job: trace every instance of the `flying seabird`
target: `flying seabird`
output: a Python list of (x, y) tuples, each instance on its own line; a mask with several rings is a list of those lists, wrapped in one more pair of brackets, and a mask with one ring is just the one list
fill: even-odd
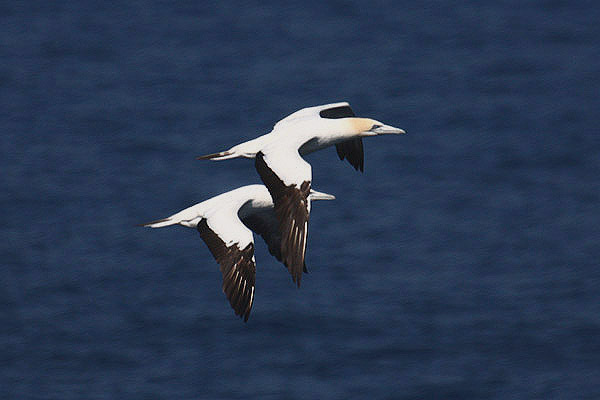
[(386, 125), (373, 119), (356, 117), (347, 101), (300, 109), (276, 123), (271, 132), (252, 140), (236, 145), (228, 150), (198, 157), (198, 159), (223, 160), (240, 157), (247, 158), (254, 158), (257, 171), (273, 198), (275, 212), (285, 241), (288, 245), (282, 247), (282, 256), (289, 267), (296, 271), (300, 271), (304, 262), (306, 238), (306, 226), (308, 218), (307, 200), (311, 189), (312, 171), (310, 165), (301, 156), (335, 144), (340, 160), (345, 158), (357, 170), (364, 171), (364, 158), (362, 137), (406, 133), (401, 129)]
[[(297, 240), (298, 230), (292, 227), (289, 235), (281, 234), (280, 225), (274, 211), (274, 206), (271, 195), (264, 185), (248, 185), (226, 192), (185, 209), (169, 217), (140, 225), (145, 227), (158, 228), (178, 224), (183, 226), (197, 229), (214, 257), (220, 266), (223, 278), (222, 288), (236, 314), (247, 321), (252, 307), (254, 296), (256, 267), (254, 253), (253, 231), (262, 237), (267, 244), (270, 253), (288, 267), (294, 281), (299, 286), (302, 270), (306, 271), (304, 260), (300, 271), (294, 269), (296, 264), (292, 264), (283, 256), (285, 247), (293, 240)], [(333, 200), (335, 196), (309, 189), (306, 199), (306, 215), (302, 209), (300, 219), (307, 223), (311, 200)], [(302, 244), (306, 248), (306, 226), (304, 226)]]

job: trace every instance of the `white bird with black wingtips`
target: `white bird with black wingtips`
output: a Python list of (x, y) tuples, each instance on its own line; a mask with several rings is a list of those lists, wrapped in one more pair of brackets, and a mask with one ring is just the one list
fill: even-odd
[(362, 137), (406, 133), (401, 129), (387, 125), (373, 119), (356, 117), (347, 101), (301, 109), (276, 123), (271, 132), (252, 140), (237, 145), (228, 150), (199, 157), (197, 159), (223, 160), (241, 157), (246, 158), (255, 158), (255, 166), (263, 182), (267, 187), (272, 197), (282, 236), (282, 256), (291, 271), (295, 282), (299, 285), (305, 256), (308, 214), (308, 198), (310, 191), (312, 176), (311, 166), (301, 156), (335, 144), (340, 160), (346, 158), (355, 169), (364, 171), (364, 157)]
[[(297, 278), (287, 259), (282, 258), (282, 239), (271, 195), (264, 185), (248, 185), (229, 191), (187, 208), (169, 217), (140, 225), (146, 227), (157, 228), (179, 224), (183, 226), (197, 229), (214, 257), (219, 264), (223, 278), (222, 288), (236, 314), (247, 321), (252, 307), (254, 296), (256, 267), (254, 253), (253, 231), (261, 236), (267, 244), (270, 253), (287, 266), (295, 282)], [(309, 190), (306, 206), (310, 213), (310, 201), (315, 200), (331, 200), (336, 198), (332, 195)], [(306, 270), (304, 263), (301, 267)]]

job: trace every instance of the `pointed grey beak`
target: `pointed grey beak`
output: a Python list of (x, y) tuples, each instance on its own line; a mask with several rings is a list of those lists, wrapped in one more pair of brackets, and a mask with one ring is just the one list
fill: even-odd
[(335, 196), (333, 195), (320, 192), (311, 189), (309, 196), (311, 200), (334, 200)]
[(378, 126), (375, 126), (369, 131), (376, 135), (389, 134), (403, 134), (406, 132), (402, 129), (387, 125), (382, 125)]

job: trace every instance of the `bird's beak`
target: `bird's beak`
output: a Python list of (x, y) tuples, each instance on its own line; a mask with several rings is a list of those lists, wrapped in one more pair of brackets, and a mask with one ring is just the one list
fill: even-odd
[(398, 128), (388, 125), (378, 125), (380, 126), (375, 126), (368, 131), (369, 132), (373, 135), (394, 134), (403, 134), (406, 132), (402, 129)]
[(333, 195), (320, 192), (311, 189), (310, 194), (309, 196), (311, 200), (334, 200), (335, 196)]

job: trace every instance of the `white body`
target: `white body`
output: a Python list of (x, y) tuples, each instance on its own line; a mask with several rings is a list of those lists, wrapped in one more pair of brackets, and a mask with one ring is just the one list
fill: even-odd
[(286, 185), (296, 185), (298, 188), (303, 181), (311, 181), (312, 177), (311, 167), (301, 156), (333, 145), (366, 136), (373, 136), (385, 134), (400, 134), (405, 132), (401, 129), (396, 128), (368, 118), (346, 117), (332, 118), (322, 117), (320, 113), (327, 110), (346, 107), (350, 110), (348, 102), (335, 103), (301, 109), (293, 113), (276, 123), (271, 132), (249, 141), (237, 145), (225, 151), (198, 157), (202, 159), (223, 160), (240, 157), (249, 158), (255, 158), (258, 152), (262, 152), (268, 165)]
[[(264, 149), (276, 142), (283, 142), (287, 148), (293, 148), (303, 155), (361, 136), (373, 136), (388, 133), (405, 133), (401, 129), (390, 127), (372, 119), (351, 117), (333, 119), (321, 118), (318, 113), (323, 110), (336, 107), (349, 106), (348, 102), (341, 102), (301, 109), (293, 113), (276, 123), (272, 131), (255, 139), (239, 144), (224, 152), (222, 156), (213, 159), (218, 160), (238, 157), (253, 158), (260, 151), (266, 153)], [(380, 125), (380, 132), (373, 132), (369, 131), (375, 125)], [(387, 130), (381, 128), (392, 128)]]
[[(281, 261), (286, 252), (282, 245), (282, 236), (286, 233), (280, 231), (280, 226), (277, 220), (271, 195), (264, 185), (248, 185), (222, 194), (187, 208), (167, 218), (145, 224), (142, 226), (157, 228), (178, 224), (184, 226), (197, 229), (219, 265), (223, 276), (223, 290), (236, 314), (247, 321), (254, 299), (256, 264), (254, 254), (253, 233), (249, 226), (264, 239), (269, 247), (269, 252)], [(311, 199), (334, 199), (332, 195), (311, 191), (308, 197), (308, 207)], [(292, 275), (295, 282), (300, 280)]]
[[(208, 226), (229, 246), (235, 243), (241, 249), (245, 248), (249, 243), (253, 242), (253, 235), (251, 230), (242, 223), (241, 219), (249, 215), (273, 209), (274, 205), (270, 194), (264, 185), (255, 184), (244, 186), (216, 196), (187, 208), (165, 219), (143, 225), (152, 228), (157, 228), (179, 224), (183, 226), (196, 229), (201, 219), (206, 219)], [(310, 208), (310, 200), (325, 200), (336, 199), (333, 195), (326, 194), (311, 190), (308, 203)]]
[(273, 203), (270, 195), (266, 187), (262, 185), (247, 185), (216, 196), (187, 208), (163, 220), (148, 224), (149, 227), (156, 228), (178, 224), (195, 229), (202, 218), (206, 219), (209, 226), (228, 246), (236, 242), (240, 248), (244, 248), (248, 243), (252, 242), (252, 232), (239, 219), (244, 216), (237, 213), (250, 213), (273, 208)]

